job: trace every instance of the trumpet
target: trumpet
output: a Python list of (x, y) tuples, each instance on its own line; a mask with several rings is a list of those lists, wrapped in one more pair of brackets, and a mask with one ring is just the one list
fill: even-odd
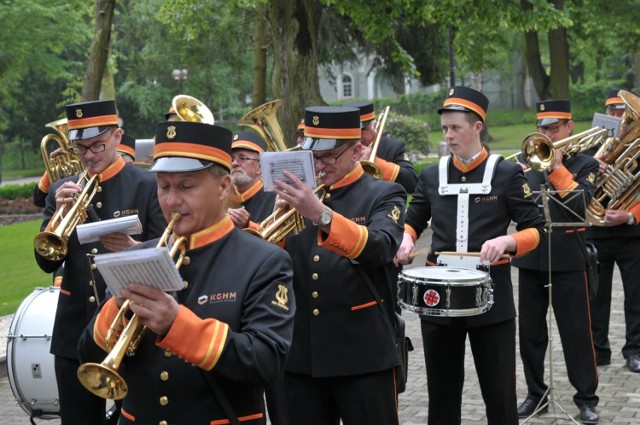
[[(125, 354), (130, 357), (134, 355), (141, 340), (146, 327), (140, 323), (140, 319), (136, 314), (132, 315), (128, 323), (124, 326), (126, 314), (130, 311), (130, 301), (126, 300), (115, 317), (107, 333), (106, 339), (109, 352), (106, 358), (100, 363), (84, 363), (78, 368), (77, 375), (79, 380), (86, 389), (95, 395), (107, 399), (120, 400), (128, 394), (128, 385), (118, 372)], [(175, 265), (178, 269), (183, 263), (188, 264), (185, 245), (186, 239), (183, 235), (174, 241), (169, 251), (172, 258), (180, 251)], [(182, 218), (179, 213), (174, 212), (168, 225), (160, 239), (156, 247), (168, 246), (171, 234), (176, 222)], [(110, 348), (110, 343), (116, 332), (124, 327), (123, 330), (114, 346)]]
[[(259, 230), (248, 228), (243, 229), (251, 234), (261, 237), (262, 239), (275, 244), (279, 243), (290, 234), (297, 234), (305, 228), (305, 219), (294, 207), (286, 206), (277, 209), (269, 216), (259, 224)], [(319, 198), (322, 202), (326, 194), (324, 190), (325, 185), (321, 184), (314, 189), (313, 194), (317, 194), (322, 191)], [(325, 172), (320, 172), (316, 178), (317, 181), (324, 176)]]
[[(67, 136), (67, 119), (63, 118), (49, 123), (44, 126), (54, 129), (55, 134), (46, 134), (41, 141), (41, 154), (43, 158), (46, 170), (52, 183), (60, 179), (74, 175), (82, 172), (84, 168), (77, 154), (72, 151), (70, 142)], [(56, 148), (62, 148), (68, 153), (50, 159), (50, 154), (48, 146), (52, 143), (58, 144)]]
[(76, 226), (84, 222), (87, 216), (87, 210), (90, 206), (91, 201), (97, 192), (101, 191), (98, 174), (88, 178), (88, 170), (90, 166), (81, 174), (78, 180), (78, 184), (84, 185), (83, 190), (75, 196), (71, 207), (67, 213), (67, 205), (63, 205), (54, 215), (50, 221), (48, 230), (43, 231), (37, 234), (34, 240), (34, 248), (39, 255), (51, 261), (59, 261), (66, 257), (68, 250), (68, 241)]
[(602, 143), (607, 135), (608, 131), (606, 128), (595, 127), (553, 143), (550, 138), (543, 134), (538, 132), (532, 133), (525, 137), (522, 143), (520, 152), (504, 158), (508, 160), (516, 158), (520, 153), (530, 169), (537, 171), (549, 171), (557, 160), (555, 150), (560, 149), (564, 150), (563, 154), (571, 156), (596, 146)]
[(195, 122), (213, 125), (215, 121), (213, 115), (209, 109), (204, 103), (193, 97), (186, 95), (177, 95), (172, 100), (172, 106), (175, 111), (179, 121)]
[(376, 138), (372, 145), (372, 148), (368, 160), (362, 160), (360, 163), (366, 173), (377, 179), (382, 179), (382, 172), (379, 166), (375, 164), (375, 160), (379, 144), (381, 140), (382, 134), (390, 108), (390, 106), (386, 106), (380, 114), (375, 126)]

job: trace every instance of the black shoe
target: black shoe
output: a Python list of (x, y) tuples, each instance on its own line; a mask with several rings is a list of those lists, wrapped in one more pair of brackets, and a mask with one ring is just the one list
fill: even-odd
[[(521, 403), (517, 410), (518, 416), (520, 418), (526, 418), (534, 414), (535, 411), (536, 414), (545, 413), (549, 410), (548, 409), (547, 400), (545, 399), (540, 402), (528, 397)], [(536, 408), (540, 405), (540, 406), (545, 405), (541, 408), (536, 412)]]
[(584, 424), (596, 424), (599, 420), (599, 416), (594, 406), (588, 405), (584, 405), (580, 407), (579, 421)]
[(640, 372), (640, 355), (636, 354), (632, 354), (627, 358), (626, 363), (627, 366), (629, 370), (633, 372), (638, 373)]
[(611, 358), (599, 357), (596, 356), (596, 364), (599, 366), (603, 366), (610, 365), (611, 361)]

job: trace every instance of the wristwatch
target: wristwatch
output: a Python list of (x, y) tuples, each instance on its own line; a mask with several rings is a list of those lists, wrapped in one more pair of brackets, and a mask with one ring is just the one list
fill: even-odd
[(333, 212), (329, 207), (326, 207), (324, 211), (321, 214), (319, 218), (318, 222), (313, 222), (313, 225), (318, 226), (324, 226), (328, 225), (332, 222)]
[(635, 217), (632, 212), (628, 212), (629, 217), (627, 223), (628, 225), (632, 225), (635, 224)]

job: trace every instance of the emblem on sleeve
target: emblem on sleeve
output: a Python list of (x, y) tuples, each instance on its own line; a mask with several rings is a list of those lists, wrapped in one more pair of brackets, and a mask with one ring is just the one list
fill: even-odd
[(398, 223), (399, 218), (400, 220), (401, 211), (399, 206), (395, 205), (391, 211), (388, 215), (388, 217), (392, 219), (397, 225)]
[(410, 161), (410, 159), (407, 153), (404, 153), (403, 158), (406, 161)]
[(595, 183), (595, 179), (596, 177), (594, 173), (592, 172), (591, 174), (590, 172), (587, 178), (587, 182), (588, 181), (593, 184)]
[(530, 188), (527, 183), (525, 183), (522, 185), (524, 196), (527, 197), (531, 196), (532, 193)]
[(289, 311), (288, 302), (288, 288), (282, 284), (278, 284), (278, 290), (275, 295), (275, 299), (272, 304), (277, 306), (285, 310), (285, 311)]

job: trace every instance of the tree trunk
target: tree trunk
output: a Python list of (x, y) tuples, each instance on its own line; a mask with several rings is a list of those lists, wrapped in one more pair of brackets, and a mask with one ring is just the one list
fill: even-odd
[[(547, 75), (541, 60), (538, 36), (537, 32), (533, 31), (529, 31), (524, 33), (525, 39), (525, 52), (527, 67), (533, 82), (534, 87), (540, 99), (545, 99), (550, 97), (549, 88), (549, 76)], [(527, 12), (533, 9), (533, 5), (527, 0), (521, 0), (521, 7), (524, 12)]]
[(106, 66), (107, 59), (109, 54), (111, 30), (113, 16), (116, 0), (96, 0), (95, 29), (92, 41), (89, 60), (85, 73), (81, 98), (83, 102), (99, 99), (102, 81)]
[(270, 25), (270, 32), (274, 55), (274, 63), (272, 79), (272, 87), (274, 98), (279, 98), (283, 100), (283, 104), (279, 111), (279, 119), (287, 145), (292, 147), (295, 143), (295, 130), (299, 121), (304, 115), (304, 108), (308, 106), (325, 104), (320, 94), (318, 74), (318, 55), (317, 42), (319, 25), (322, 13), (322, 6), (319, 0), (273, 0), (268, 3), (268, 18)]
[(266, 59), (267, 61), (266, 49), (268, 40), (266, 30), (266, 4), (260, 1), (256, 7), (256, 19), (254, 55), (253, 80), (252, 108), (257, 107), (266, 102)]
[[(549, 31), (548, 36), (550, 59), (550, 89), (551, 93), (554, 98), (569, 99), (569, 47), (566, 28), (560, 27)], [(550, 0), (557, 10), (564, 10), (564, 0)]]
[(512, 98), (511, 107), (518, 110), (524, 110), (527, 108), (525, 92), (526, 79), (527, 75), (526, 67), (526, 63), (524, 59), (524, 38), (516, 37), (513, 44), (514, 53), (513, 60), (513, 78), (512, 82), (513, 86), (512, 91)]

